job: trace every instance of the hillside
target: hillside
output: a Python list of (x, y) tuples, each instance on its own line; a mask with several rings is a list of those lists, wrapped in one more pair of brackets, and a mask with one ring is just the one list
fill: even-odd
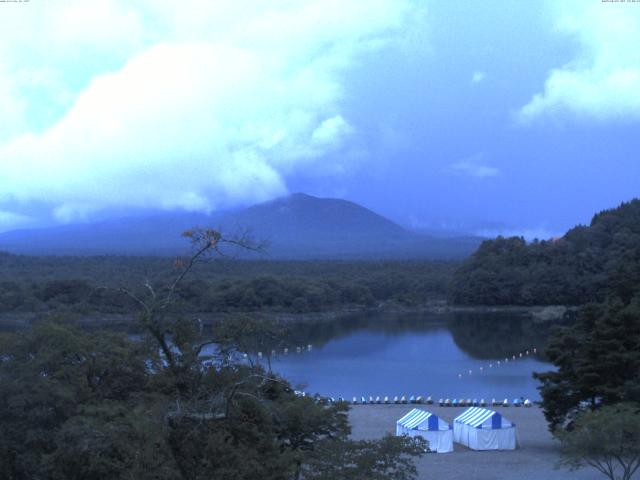
[(319, 198), (303, 194), (295, 194), (242, 209), (209, 215), (192, 213), (160, 213), (140, 218), (126, 218), (87, 224), (76, 224), (37, 230), (18, 230), (0, 234), (0, 250), (16, 253), (43, 255), (94, 255), (109, 254), (132, 255), (175, 255), (183, 253), (188, 246), (180, 235), (184, 230), (197, 226), (217, 227), (229, 235), (248, 230), (255, 239), (270, 241), (266, 258), (295, 259), (439, 258), (461, 258), (470, 254), (478, 245), (480, 240), (474, 237), (436, 238), (411, 232), (370, 210), (347, 200)]
[(640, 292), (640, 199), (635, 199), (613, 209), (602, 211), (594, 216), (589, 226), (578, 226), (570, 230), (561, 238), (548, 241), (538, 241), (528, 244), (520, 237), (489, 239), (456, 271), (451, 287), (450, 300), (455, 304), (516, 305), (557, 304), (577, 305), (592, 302), (600, 302), (612, 293), (626, 302)]

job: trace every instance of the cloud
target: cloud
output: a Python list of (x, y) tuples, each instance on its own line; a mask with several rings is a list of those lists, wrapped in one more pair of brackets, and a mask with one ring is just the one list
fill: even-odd
[(2, 232), (13, 229), (27, 226), (32, 223), (32, 219), (27, 216), (7, 211), (0, 210), (0, 232)]
[(482, 82), (486, 77), (486, 73), (481, 71), (474, 71), (472, 74), (471, 81), (474, 85), (475, 84)]
[(525, 124), (546, 117), (574, 120), (611, 121), (640, 121), (640, 49), (634, 47), (640, 44), (640, 9), (637, 4), (572, 1), (555, 4), (553, 12), (558, 33), (578, 41), (579, 55), (564, 66), (551, 70), (545, 82), (543, 91), (534, 95), (531, 100), (518, 111), (517, 119)]
[[(348, 93), (343, 76), (360, 56), (402, 37), (402, 26), (415, 8), (408, 1), (378, 0), (366, 4), (353, 0), (314, 0), (260, 4), (249, 2), (195, 2), (188, 4), (158, 0), (127, 5), (97, 0), (98, 14), (84, 2), (71, 2), (48, 23), (40, 19), (53, 52), (49, 64), (53, 82), (41, 88), (41, 100), (53, 110), (34, 124), (29, 114), (34, 95), (16, 82), (17, 72), (38, 78), (41, 43), (24, 36), (25, 50), (32, 53), (23, 60), (13, 56), (2, 65), (1, 75), (14, 80), (11, 95), (0, 99), (15, 111), (3, 120), (17, 125), (9, 138), (0, 138), (0, 205), (47, 201), (60, 222), (89, 217), (98, 210), (112, 208), (155, 208), (209, 211), (219, 207), (261, 201), (287, 192), (287, 177), (304, 168), (315, 172), (343, 170), (341, 163), (359, 156), (349, 152), (350, 143), (357, 130), (344, 115), (343, 105)], [(88, 61), (87, 71), (79, 67), (74, 58)], [(17, 18), (30, 27), (38, 18)], [(14, 40), (22, 35), (18, 29), (12, 33)]]
[(448, 166), (447, 170), (451, 172), (481, 179), (498, 176), (501, 173), (499, 169), (481, 163), (484, 156), (483, 154), (476, 154), (468, 158), (452, 164)]

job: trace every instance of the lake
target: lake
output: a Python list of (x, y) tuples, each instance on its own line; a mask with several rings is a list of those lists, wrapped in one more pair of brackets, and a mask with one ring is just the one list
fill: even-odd
[(326, 322), (306, 326), (293, 333), (297, 341), (289, 342), (287, 355), (282, 348), (271, 359), (272, 369), (306, 392), (349, 399), (353, 397), (417, 395), (447, 398), (512, 399), (516, 397), (539, 399), (538, 382), (532, 378), (533, 371), (547, 371), (553, 367), (541, 357), (548, 335), (548, 327), (535, 323), (526, 317), (504, 314), (443, 314), (437, 315), (356, 316), (336, 322)]

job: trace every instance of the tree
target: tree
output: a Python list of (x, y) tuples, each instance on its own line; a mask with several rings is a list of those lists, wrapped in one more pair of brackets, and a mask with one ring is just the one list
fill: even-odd
[[(332, 404), (296, 395), (289, 383), (255, 363), (237, 361), (215, 348), (206, 357), (203, 350), (216, 339), (205, 337), (197, 321), (181, 314), (178, 301), (180, 285), (196, 263), (210, 253), (218, 253), (222, 243), (244, 246), (241, 241), (226, 240), (215, 230), (195, 230), (186, 233), (195, 246), (191, 256), (177, 264), (179, 271), (172, 282), (164, 287), (147, 282), (142, 291), (121, 290), (140, 307), (140, 320), (148, 338), (137, 342), (124, 335), (102, 332), (87, 332), (64, 322), (43, 323), (31, 329), (0, 335), (0, 480), (83, 479), (123, 479), (195, 480), (212, 478), (247, 480), (272, 480), (326, 478), (414, 478), (416, 472), (410, 458), (423, 452), (416, 444), (393, 439), (363, 442), (350, 442), (345, 403)], [(237, 323), (227, 331), (225, 348), (237, 351), (270, 345), (277, 340), (277, 330), (268, 325)], [(334, 477), (318, 477), (333, 467)]]
[(631, 404), (620, 404), (613, 406), (606, 406), (596, 411), (587, 411), (580, 414), (575, 421), (570, 430), (559, 433), (558, 437), (562, 444), (561, 453), (562, 457), (561, 464), (567, 466), (573, 470), (589, 466), (595, 468), (611, 480), (630, 480), (640, 466), (640, 406)]
[(552, 431), (569, 425), (574, 418), (585, 409), (596, 409), (603, 405), (611, 405), (622, 402), (640, 402), (640, 298), (626, 305), (614, 300), (605, 305), (590, 305), (583, 308), (573, 326), (559, 329), (550, 342), (546, 354), (558, 369), (549, 372), (533, 374), (541, 383), (540, 390), (543, 401), (544, 412)]

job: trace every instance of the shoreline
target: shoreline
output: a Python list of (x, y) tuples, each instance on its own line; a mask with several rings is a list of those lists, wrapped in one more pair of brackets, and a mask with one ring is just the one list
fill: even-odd
[[(208, 327), (231, 316), (239, 315), (256, 316), (277, 322), (288, 324), (320, 323), (342, 320), (354, 315), (441, 315), (461, 313), (474, 314), (507, 314), (528, 317), (537, 322), (544, 323), (563, 319), (566, 314), (576, 311), (577, 307), (557, 305), (539, 306), (488, 306), (476, 305), (472, 306), (448, 305), (444, 300), (411, 307), (385, 304), (374, 307), (348, 307), (328, 311), (299, 313), (270, 311), (206, 312), (190, 312), (182, 314), (201, 319), (204, 326)], [(137, 313), (118, 314), (94, 312), (90, 313), (66, 312), (10, 312), (0, 314), (0, 328), (27, 328), (40, 321), (54, 316), (67, 315), (81, 326), (88, 328), (125, 328), (135, 326)]]

